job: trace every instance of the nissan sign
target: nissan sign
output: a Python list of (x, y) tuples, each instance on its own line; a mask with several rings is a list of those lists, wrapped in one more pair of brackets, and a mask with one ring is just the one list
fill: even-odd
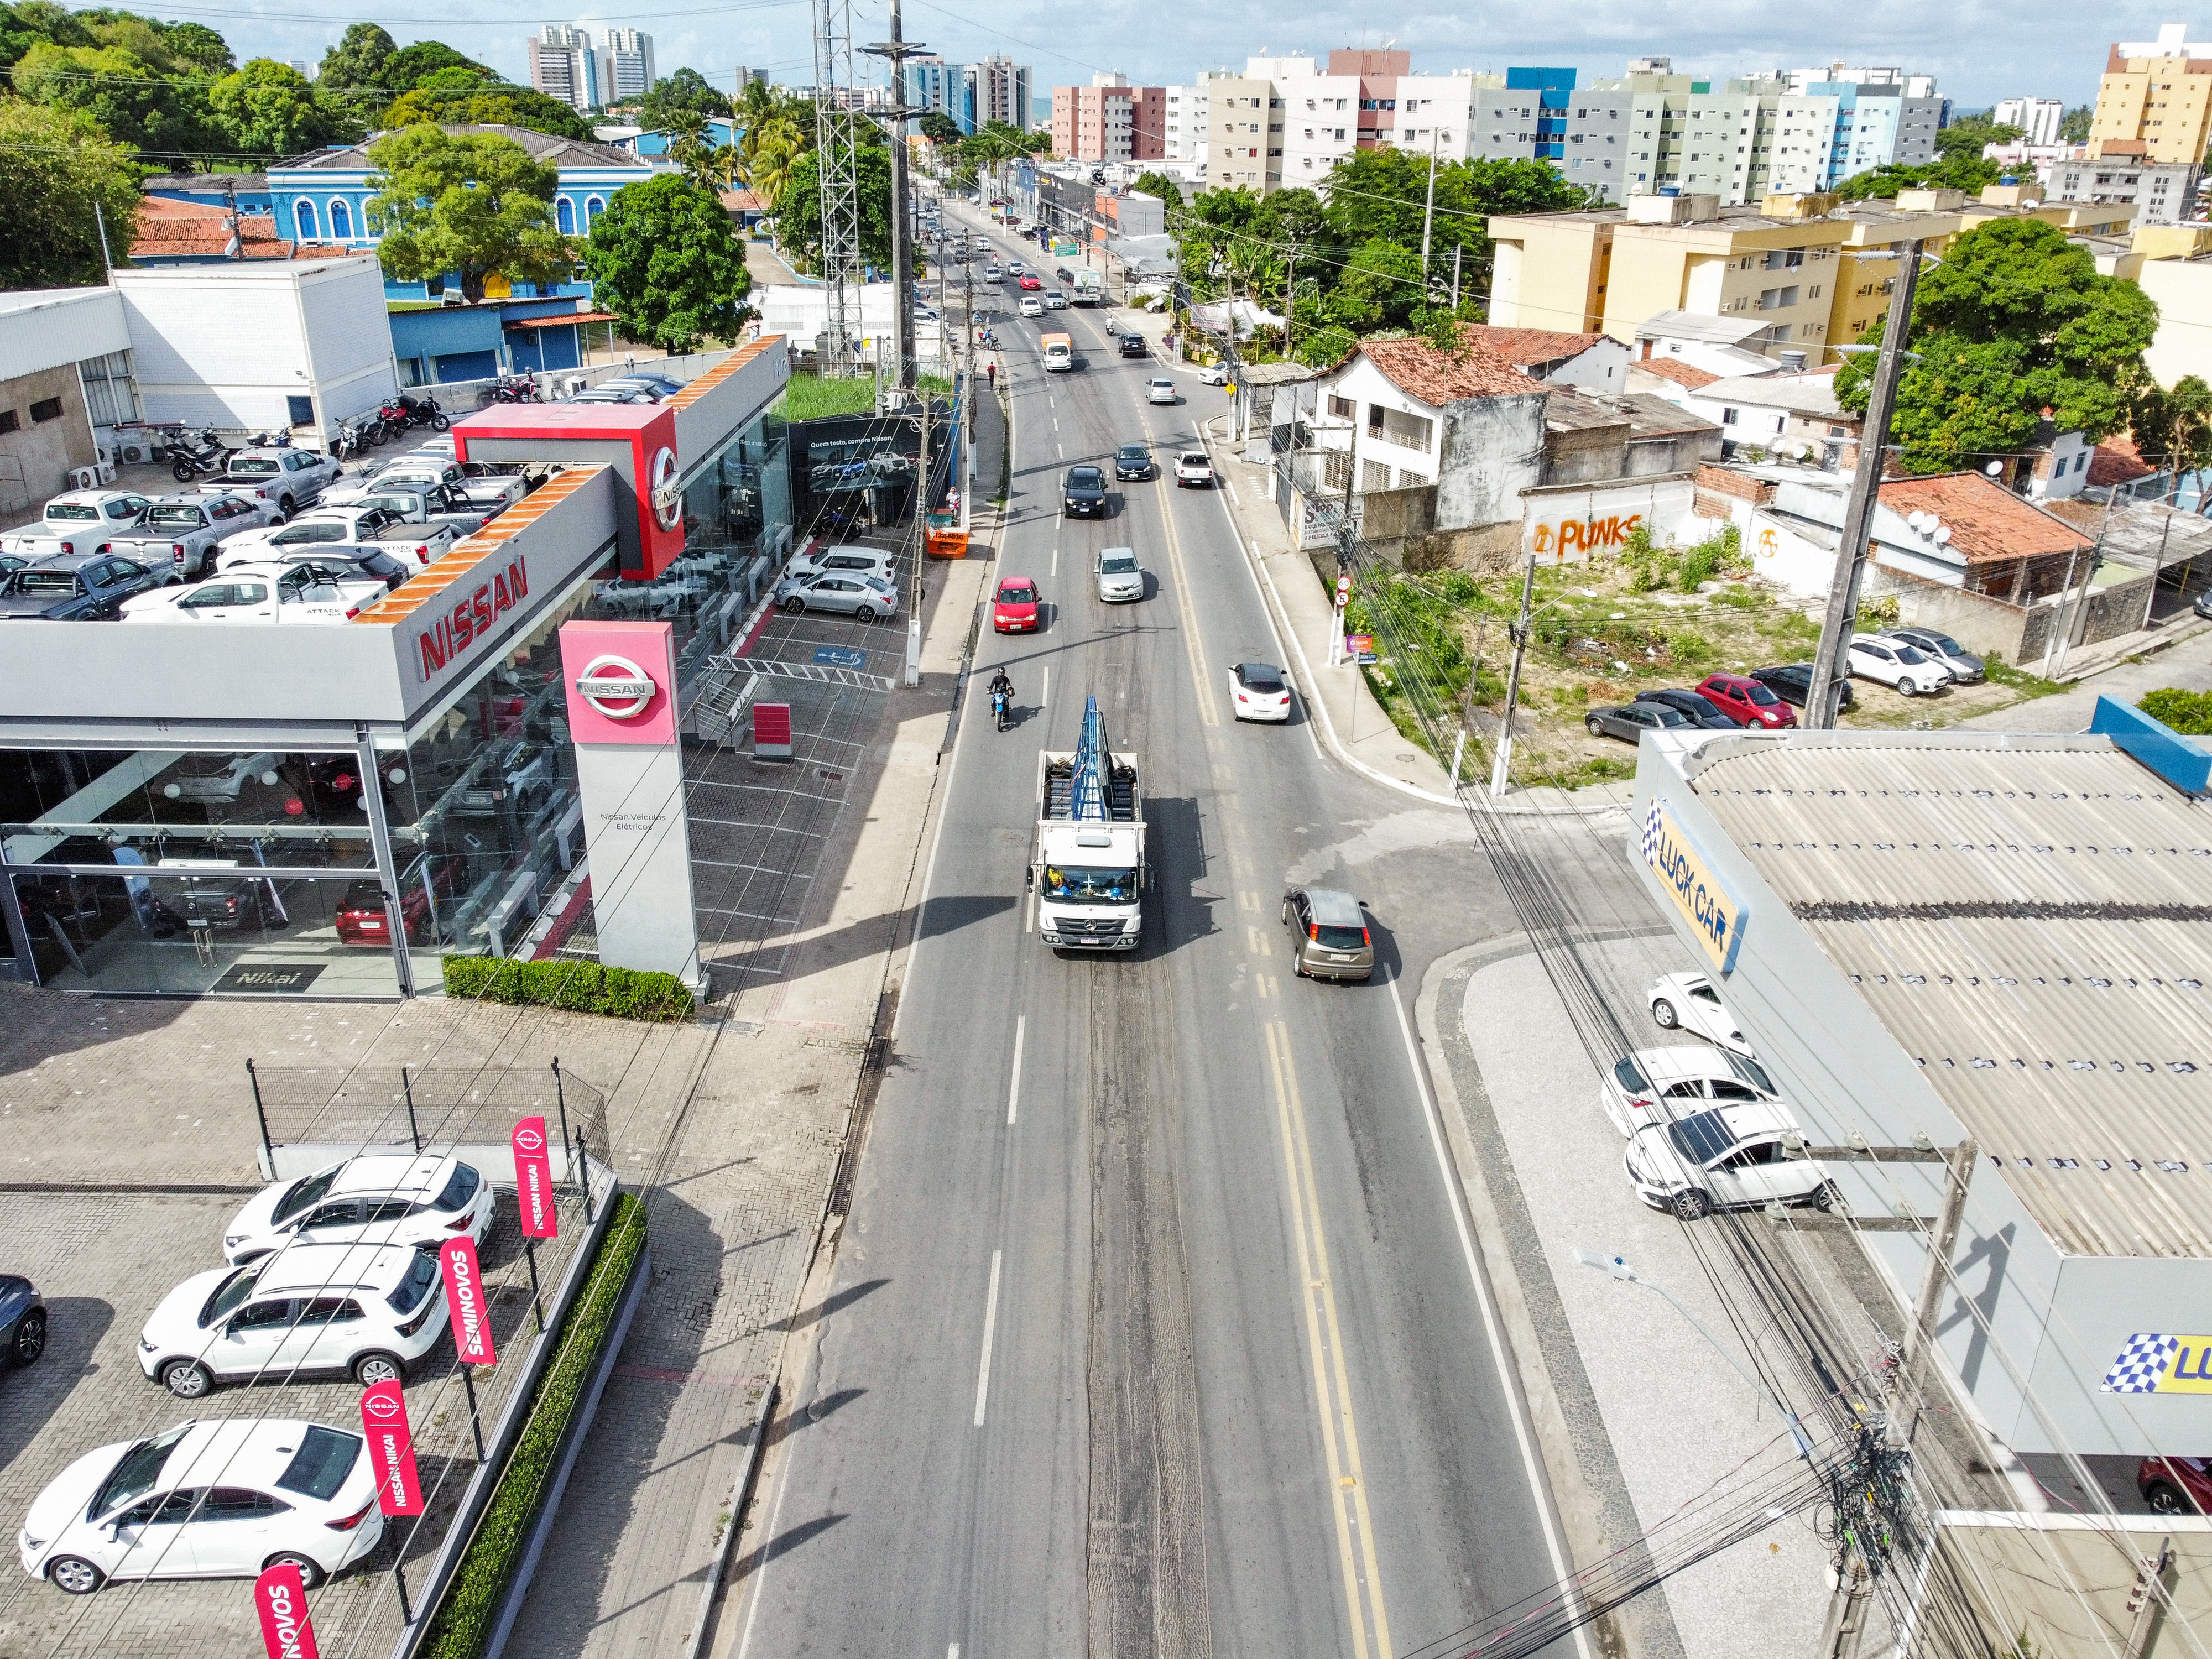
[(512, 1147), (515, 1167), (520, 1232), (527, 1239), (557, 1237), (557, 1212), (554, 1202), (552, 1170), (544, 1117), (534, 1115), (520, 1121), (513, 1133)]
[(319, 1659), (300, 1568), (286, 1562), (265, 1569), (254, 1582), (254, 1598), (263, 1632), (267, 1659)]
[(424, 1514), (423, 1495), (411, 1442), (411, 1431), (402, 1383), (395, 1379), (372, 1385), (360, 1397), (360, 1416), (373, 1468), (378, 1477), (378, 1500), (382, 1514), (388, 1517), (411, 1516)]
[(665, 447), (658, 449), (651, 459), (648, 488), (653, 517), (663, 531), (675, 531), (680, 523), (683, 507), (682, 493), (678, 482), (678, 459), (672, 449)]
[(635, 663), (622, 656), (604, 653), (592, 659), (575, 681), (576, 692), (593, 708), (609, 719), (621, 720), (632, 720), (646, 712), (658, 688), (650, 675)]
[(471, 1239), (463, 1237), (447, 1240), (439, 1252), (449, 1307), (451, 1328), (458, 1357), (463, 1363), (489, 1365), (496, 1362), (486, 1297), (475, 1246)]

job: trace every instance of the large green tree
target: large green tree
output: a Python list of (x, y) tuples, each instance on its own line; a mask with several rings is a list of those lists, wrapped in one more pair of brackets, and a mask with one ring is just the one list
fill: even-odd
[(481, 82), (494, 82), (501, 78), (494, 70), (440, 41), (424, 40), (398, 49), (384, 59), (376, 74), (377, 83), (395, 95), (407, 93), (441, 70), (458, 69), (473, 71)]
[[(803, 270), (813, 270), (820, 255), (821, 219), (818, 155), (811, 149), (795, 158), (775, 204), (779, 245), (787, 258)], [(890, 161), (888, 149), (880, 145), (859, 148), (855, 153), (860, 250), (864, 261), (882, 268), (890, 263)]]
[[(1600, 204), (1581, 187), (1568, 183), (1547, 162), (1524, 160), (1477, 160), (1436, 166), (1428, 276), (1434, 282), (1448, 284), (1456, 258), (1464, 293), (1487, 290), (1493, 246), (1485, 229), (1489, 216), (1572, 210)], [(1358, 151), (1335, 164), (1324, 184), (1328, 222), (1335, 241), (1349, 248), (1382, 240), (1419, 252), (1431, 169), (1430, 158), (1412, 151), (1387, 149)]]
[(508, 125), (578, 140), (590, 139), (592, 126), (573, 106), (532, 88), (475, 78), (469, 70), (450, 67), (425, 76), (421, 82), (393, 100), (383, 112), (380, 125), (394, 129), (427, 122), (451, 125)]
[(273, 156), (290, 156), (309, 149), (359, 138), (363, 128), (355, 113), (337, 100), (319, 95), (315, 86), (291, 67), (268, 58), (257, 58), (214, 82), (207, 94), (211, 112), (239, 150)]
[(163, 69), (120, 46), (33, 46), (15, 65), (10, 75), (17, 94), (32, 102), (88, 114), (110, 137), (153, 159), (188, 167), (194, 156), (224, 147), (206, 100), (209, 82), (173, 79)]
[(1151, 196), (1161, 200), (1170, 210), (1182, 209), (1185, 199), (1180, 184), (1173, 176), (1158, 171), (1147, 171), (1139, 174), (1132, 188), (1137, 192)]
[[(2038, 220), (1990, 221), (1954, 239), (1919, 280), (1908, 344), (1921, 357), (1901, 375), (1891, 434), (1908, 470), (1925, 473), (1976, 465), (1984, 458), (2015, 453), (2032, 440), (2044, 418), (2098, 440), (2127, 424), (2130, 398), (2143, 382), (2142, 355), (2157, 327), (2157, 307), (2136, 284), (2098, 274), (2092, 253), (2069, 242), (2062, 230)], [(1873, 354), (1854, 354), (1836, 376), (1836, 395), (1845, 408), (1863, 412)], [(1861, 343), (1879, 343), (1887, 317)]]
[(574, 251), (555, 228), (552, 204), (557, 184), (557, 168), (537, 162), (516, 143), (495, 134), (447, 134), (426, 123), (390, 133), (370, 146), (369, 157), (378, 171), (368, 182), (379, 192), (368, 204), (368, 216), (382, 228), (378, 256), (387, 276), (407, 283), (458, 274), (465, 297), (472, 301), (483, 298), (487, 278), (495, 273), (511, 281), (549, 283), (564, 280), (574, 268)]
[(1959, 118), (1936, 135), (1936, 147), (1940, 157), (1945, 160), (1980, 160), (1985, 145), (2008, 143), (2024, 137), (2024, 130), (2015, 125), (1996, 123), (1990, 114), (1983, 113)]
[(957, 145), (963, 137), (958, 124), (945, 111), (932, 109), (924, 112), (919, 118), (918, 125), (921, 136), (939, 145)]
[(735, 341), (752, 282), (728, 215), (714, 194), (678, 174), (665, 173), (615, 191), (581, 251), (599, 306), (617, 316), (625, 338), (652, 343), (673, 354), (691, 351), (705, 338)]
[(104, 277), (100, 220), (104, 215), (108, 248), (123, 261), (134, 237), (143, 168), (83, 111), (45, 107), (0, 96), (0, 289), (30, 289), (100, 283)]
[(2156, 468), (2172, 470), (2167, 501), (2176, 500), (2185, 477), (2212, 465), (2212, 387), (2197, 375), (2182, 376), (2170, 390), (2147, 381), (2137, 389), (2130, 410), (2129, 428), (2144, 462)]
[(371, 88), (386, 89), (381, 77), (385, 64), (398, 51), (396, 41), (380, 25), (363, 21), (349, 25), (339, 43), (326, 50), (319, 70), (316, 83), (338, 95), (354, 95)]
[(712, 118), (727, 118), (731, 113), (731, 101), (694, 69), (683, 67), (659, 81), (645, 94), (639, 109), (639, 123), (649, 130), (663, 130), (671, 127), (680, 112)]

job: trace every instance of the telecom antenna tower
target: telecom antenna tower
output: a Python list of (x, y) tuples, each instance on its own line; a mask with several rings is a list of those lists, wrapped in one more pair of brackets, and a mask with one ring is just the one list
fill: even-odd
[(859, 114), (847, 105), (859, 97), (854, 76), (849, 0), (816, 0), (817, 122), (822, 234), (820, 272), (827, 303), (821, 372), (825, 377), (847, 377), (857, 372), (854, 341), (860, 325), (862, 267), (859, 222), (857, 145), (854, 126)]

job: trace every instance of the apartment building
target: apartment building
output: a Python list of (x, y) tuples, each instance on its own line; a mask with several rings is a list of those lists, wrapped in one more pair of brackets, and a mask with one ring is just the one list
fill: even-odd
[(2093, 158), (2134, 157), (2148, 163), (2201, 163), (2212, 135), (2212, 43), (2187, 41), (2185, 24), (2163, 25), (2155, 42), (2118, 43), (2111, 46), (2091, 125), (2090, 152)]
[(973, 81), (966, 65), (948, 63), (939, 56), (910, 58), (906, 61), (907, 106), (919, 111), (933, 111), (948, 116), (964, 135), (976, 131)]
[(964, 70), (965, 85), (973, 104), (975, 124), (979, 127), (996, 120), (1027, 131), (1031, 125), (1031, 89), (1033, 80), (1030, 66), (1015, 64), (1007, 54), (995, 53)]
[(2136, 224), (2176, 224), (2194, 216), (2203, 168), (2195, 162), (2154, 163), (2124, 153), (2111, 156), (2058, 161), (2043, 170), (2050, 199), (2061, 202), (2134, 206)]
[(1284, 109), (1273, 79), (1247, 76), (1218, 77), (1208, 83), (1206, 165), (1209, 189), (1244, 188), (1263, 195), (1280, 186), (1282, 180)]
[(1163, 158), (1178, 163), (1203, 165), (1206, 159), (1208, 139), (1208, 113), (1211, 83), (1228, 74), (1224, 71), (1200, 71), (1193, 84), (1171, 86), (1163, 88)]
[(1569, 110), (1573, 107), (1577, 71), (1571, 68), (1521, 67), (1506, 70), (1503, 87), (1477, 88), (1473, 103), (1474, 138), (1469, 154), (1482, 159), (1564, 160), (1568, 137)]
[(641, 99), (657, 82), (652, 36), (633, 27), (609, 28), (603, 36), (602, 46), (607, 81), (612, 94), (611, 101), (619, 103)]
[(2023, 143), (2030, 146), (2054, 146), (2060, 143), (2065, 107), (2062, 99), (2017, 98), (1997, 100), (1992, 116), (1996, 124), (2021, 129)]
[[(1725, 206), (1756, 202), (1766, 191), (1776, 111), (1788, 88), (1778, 74), (1716, 82), (1673, 73), (1668, 58), (1648, 58), (1632, 62), (1629, 74), (1574, 87), (1559, 111), (1561, 137), (1547, 155), (1568, 181), (1589, 190), (1608, 204), (1618, 205), (1632, 195), (1668, 191), (1715, 194)], [(1477, 92), (1476, 154), (1501, 157), (1539, 155), (1529, 143), (1545, 142), (1540, 129), (1521, 133), (1540, 118), (1527, 94)], [(1486, 125), (1480, 117), (1492, 110), (1508, 118)]]
[(1119, 71), (1097, 74), (1089, 87), (1061, 87), (1054, 88), (1050, 129), (1054, 155), (1068, 161), (1120, 163), (1158, 160), (1164, 155), (1165, 88), (1133, 88)]
[(611, 68), (587, 30), (580, 26), (552, 24), (526, 42), (532, 87), (582, 112), (615, 102)]
[(1791, 93), (1779, 100), (1768, 187), (1775, 192), (1831, 191), (1849, 178), (1886, 164), (1924, 165), (1936, 159), (1936, 137), (1944, 120), (1946, 101), (1936, 92), (1932, 76), (1907, 76), (1893, 69), (1846, 70), (1851, 75), (1885, 77), (1873, 80), (1816, 80), (1806, 78), (1815, 71), (1791, 71)]

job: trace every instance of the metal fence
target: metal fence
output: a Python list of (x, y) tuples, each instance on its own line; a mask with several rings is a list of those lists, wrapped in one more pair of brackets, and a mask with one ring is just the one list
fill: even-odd
[(505, 1145), (520, 1117), (543, 1115), (568, 1146), (609, 1164), (605, 1096), (598, 1087), (561, 1066), (556, 1058), (550, 1065), (508, 1067), (362, 1066), (346, 1068), (247, 1067), (266, 1164), (284, 1146), (354, 1146), (365, 1152), (461, 1145)]

